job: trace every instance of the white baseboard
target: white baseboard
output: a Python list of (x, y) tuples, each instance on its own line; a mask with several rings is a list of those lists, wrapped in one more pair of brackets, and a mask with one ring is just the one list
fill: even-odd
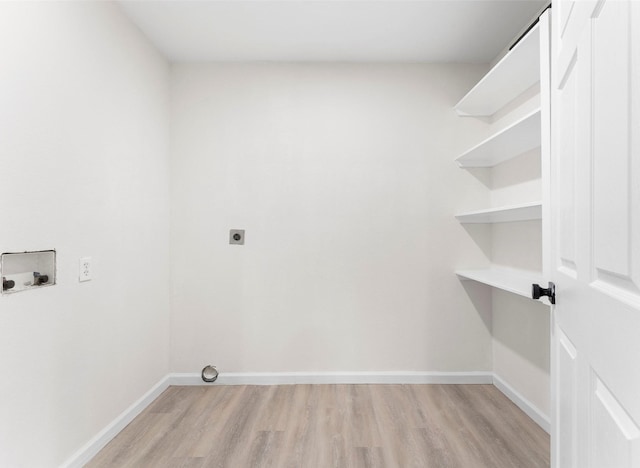
[(216, 382), (210, 384), (202, 381), (200, 373), (180, 373), (168, 374), (150, 390), (81, 448), (60, 466), (66, 468), (81, 467), (89, 461), (126, 426), (170, 386), (231, 385), (276, 385), (299, 384), (493, 384), (522, 410), (546, 432), (550, 431), (550, 421), (541, 411), (498, 376), (490, 372), (281, 372), (277, 373), (220, 373)]
[(171, 385), (169, 375), (167, 375), (138, 400), (123, 412), (113, 421), (95, 436), (60, 466), (66, 468), (71, 468), (82, 467), (88, 462), (137, 416), (147, 407), (165, 390)]
[(220, 373), (218, 379), (213, 383), (204, 383), (200, 374), (169, 374), (170, 385), (182, 385), (186, 386), (199, 385), (276, 385), (299, 384), (493, 384), (493, 376), (491, 372), (394, 372), (290, 372), (268, 373)]
[(493, 385), (497, 388), (544, 430), (548, 433), (550, 433), (550, 422), (549, 417), (540, 410), (532, 403), (524, 397), (495, 373), (493, 376)]

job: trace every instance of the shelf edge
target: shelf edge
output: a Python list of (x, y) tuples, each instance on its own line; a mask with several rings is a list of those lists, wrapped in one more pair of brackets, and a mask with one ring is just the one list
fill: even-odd
[[(473, 153), (478, 151), (484, 147), (490, 145), (493, 141), (498, 141), (510, 133), (516, 131), (520, 127), (529, 124), (530, 121), (536, 118), (541, 118), (541, 106), (537, 106), (534, 110), (528, 113), (514, 122), (491, 135), (472, 147), (468, 149), (458, 156), (455, 161), (462, 167), (492, 167), (503, 162), (516, 157), (528, 151), (535, 150), (536, 146), (503, 158), (484, 158), (478, 159), (474, 162)], [(467, 164), (467, 160), (472, 162)]]
[[(480, 94), (486, 83), (491, 81), (492, 77), (499, 73), (502, 68), (520, 54), (525, 53), (522, 51), (532, 43), (539, 49), (540, 24), (538, 23), (522, 38), (518, 44), (495, 64), (467, 93), (455, 104), (454, 108), (458, 115), (463, 116), (485, 117), (493, 114), (512, 99), (508, 99), (495, 110), (488, 112), (474, 112), (464, 108), (469, 105), (465, 102), (473, 99), (474, 94)], [(538, 75), (538, 79), (531, 82), (531, 85), (540, 80)], [(511, 97), (516, 98), (517, 94)]]
[[(534, 201), (536, 202), (525, 203), (517, 205), (512, 205), (460, 213), (453, 216), (462, 224), (487, 224), (533, 220), (542, 219), (542, 201)], [(507, 215), (510, 212), (517, 214), (522, 211), (522, 214), (511, 219), (507, 219), (499, 221), (485, 220), (474, 221), (473, 218), (478, 218), (489, 217), (494, 214), (499, 216), (501, 214)], [(533, 215), (525, 215), (525, 211), (531, 211), (536, 208), (540, 209)]]
[[(466, 270), (456, 270), (454, 273), (464, 281), (468, 280), (477, 282), (518, 295), (531, 299), (531, 290), (530, 288), (532, 283), (542, 283), (542, 272), (538, 272), (496, 267), (490, 268)], [(511, 280), (516, 279), (515, 283), (501, 280), (501, 277), (509, 277)]]

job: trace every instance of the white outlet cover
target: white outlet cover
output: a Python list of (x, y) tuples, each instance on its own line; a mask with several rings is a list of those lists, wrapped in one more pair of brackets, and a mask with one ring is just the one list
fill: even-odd
[(79, 262), (79, 282), (90, 281), (92, 278), (91, 265), (92, 261), (91, 257), (82, 257)]

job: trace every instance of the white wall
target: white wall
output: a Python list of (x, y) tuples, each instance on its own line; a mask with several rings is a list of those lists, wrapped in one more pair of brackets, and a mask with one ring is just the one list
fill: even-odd
[[(172, 369), (177, 372), (198, 372), (206, 363), (217, 365), (222, 372), (419, 370), (426, 371), (457, 371), (492, 370), (490, 313), (477, 311), (471, 296), (478, 295), (488, 304), (488, 295), (467, 283), (467, 291), (453, 273), (454, 268), (487, 264), (486, 256), (452, 216), (469, 200), (488, 204), (488, 194), (481, 183), (471, 184), (452, 160), (471, 142), (482, 126), (454, 114), (453, 105), (485, 71), (485, 67), (456, 65), (216, 64), (172, 66)], [(228, 246), (229, 228), (246, 229), (246, 246)]]
[[(168, 149), (168, 66), (112, 3), (104, 2), (0, 2), (0, 213), (0, 252), (55, 248), (58, 252), (58, 286), (0, 297), (0, 467), (56, 467), (169, 372)], [(94, 281), (78, 283), (78, 259), (83, 256), (93, 257)]]
[(493, 350), (493, 364), (495, 373), (537, 408), (543, 415), (550, 416), (550, 340), (549, 307), (539, 302), (500, 290), (492, 290), (493, 332), (494, 339)]
[[(457, 211), (490, 205), (485, 176), (459, 170), (452, 159), (477, 140), (487, 125), (455, 115), (451, 107), (485, 71), (483, 66), (441, 65), (238, 64), (174, 66), (170, 87), (168, 66), (110, 2), (2, 3), (0, 10), (0, 152), (1, 252), (56, 248), (58, 252), (58, 286), (0, 297), (0, 466), (55, 466), (62, 462), (169, 372), (196, 372), (209, 362), (224, 371), (364, 371), (368, 370), (489, 371), (502, 365), (501, 356), (512, 356), (506, 366), (518, 361), (517, 345), (498, 355), (495, 346), (510, 345), (516, 325), (492, 325), (489, 290), (472, 282), (461, 283), (452, 272), (457, 268), (485, 266), (493, 250), (491, 230), (478, 226), (464, 228), (452, 217)], [(94, 258), (94, 281), (78, 284), (78, 260), (85, 255)], [(242, 247), (227, 245), (229, 228), (247, 228), (247, 244)], [(169, 96), (171, 100), (171, 162), (168, 157)]]
[[(549, 307), (540, 302), (495, 289), (491, 293), (492, 300), (493, 366), (495, 374), (546, 416), (550, 415), (550, 325)], [(542, 200), (541, 148), (538, 148), (489, 169), (488, 185), (492, 206), (503, 206)], [(496, 265), (532, 271), (543, 271), (543, 244), (542, 225), (540, 220), (497, 224), (491, 225), (491, 261)], [(540, 106), (540, 86), (534, 86), (497, 114), (487, 128), (488, 133), (495, 132)]]

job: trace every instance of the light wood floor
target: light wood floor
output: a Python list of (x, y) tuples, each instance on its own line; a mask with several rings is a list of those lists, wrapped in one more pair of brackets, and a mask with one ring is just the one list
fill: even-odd
[(521, 468), (549, 466), (549, 436), (492, 385), (287, 385), (283, 386), (238, 386), (170, 387), (100, 452), (87, 466), (92, 467), (216, 467), (242, 468), (259, 467), (322, 468), (335, 467), (408, 467)]

